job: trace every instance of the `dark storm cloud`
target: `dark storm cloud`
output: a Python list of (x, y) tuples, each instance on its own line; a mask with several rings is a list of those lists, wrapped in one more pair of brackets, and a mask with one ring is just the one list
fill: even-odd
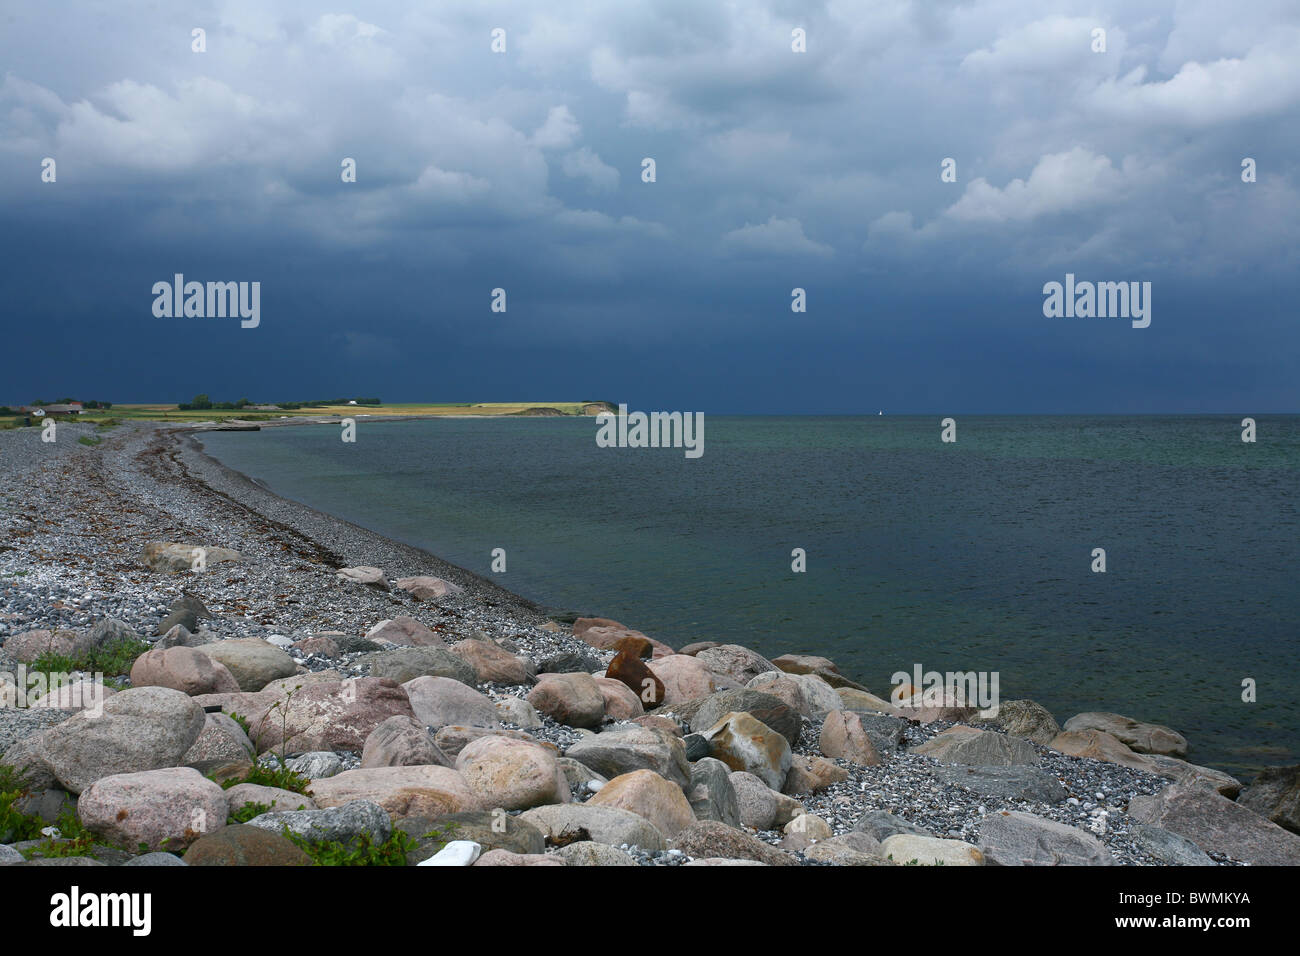
[[(624, 397), (635, 405), (729, 411), (1294, 410), (1300, 373), (1300, 329), (1295, 325), (1300, 18), (1290, 4), (1142, 3), (558, 3), (368, 3), (352, 10), (306, 3), (216, 3), (181, 13), (157, 4), (120, 4), (102, 15), (55, 3), (12, 10), (0, 36), (0, 194), (8, 345), (0, 402), (71, 391), (129, 400), (183, 400), (196, 392), (272, 399), (355, 391), (395, 400)], [(249, 331), (218, 319), (154, 319), (150, 287), (179, 271), (194, 280), (261, 280), (262, 325)], [(1153, 325), (1043, 318), (1041, 287), (1065, 276), (1153, 282)], [(790, 312), (791, 288), (807, 289), (809, 312)], [(494, 287), (507, 288), (509, 312), (488, 311)], [(58, 161), (57, 183), (39, 181), (43, 157)], [(207, 53), (190, 52), (192, 28), (207, 30)], [(342, 158), (356, 159), (358, 182), (340, 182)], [(1258, 182), (1241, 182), (1240, 161), (1257, 160)], [(489, 51), (494, 27), (506, 29), (507, 53)], [(940, 160), (956, 160), (957, 182), (940, 182)], [(791, 52), (793, 28), (807, 30), (807, 53)], [(658, 182), (641, 182), (645, 156), (656, 159)], [(1106, 53), (1092, 51), (1093, 29), (1106, 29)]]

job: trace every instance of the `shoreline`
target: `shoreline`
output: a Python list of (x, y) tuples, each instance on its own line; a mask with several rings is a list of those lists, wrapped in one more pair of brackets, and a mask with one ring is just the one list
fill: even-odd
[[(36, 505), (17, 506), (0, 518), (17, 546), (1, 551), (0, 670), (5, 669), (9, 637), (41, 628), (84, 631), (109, 616), (148, 636), (181, 594), (195, 594), (216, 616), (200, 625), (206, 641), (279, 639), (303, 674), (364, 679), (378, 663), (372, 647), (323, 655), (302, 650), (326, 633), (351, 646), (382, 623), (407, 614), (454, 648), (476, 640), (493, 643), (545, 673), (601, 672), (613, 656), (611, 646), (570, 633), (551, 618), (547, 608), (425, 551), (276, 494), (207, 454), (193, 426), (133, 423), (112, 429), (92, 447), (62, 436), (58, 449), (10, 440), (4, 462), (6, 500), (13, 506), (17, 488)], [(1161, 865), (1179, 860), (1187, 842), (1152, 843), (1128, 813), (1131, 800), (1152, 800), (1178, 779), (1221, 786), (1224, 775), (1173, 759), (1170, 772), (1155, 773), (1150, 759), (1133, 753), (1133, 766), (1064, 753), (958, 708), (940, 708), (926, 721), (911, 718), (870, 694), (856, 692), (850, 674), (837, 692), (814, 672), (796, 681), (748, 649), (736, 648), (771, 670), (764, 687), (810, 684), (807, 694), (830, 694), (833, 702), (799, 708), (791, 755), (828, 776), (819, 784), (795, 793), (794, 806), (826, 828), (827, 853), (836, 840), (857, 840), (875, 813), (906, 822), (933, 839), (975, 849), (990, 808), (1006, 805), (1044, 822), (1076, 828), (1119, 865)], [(673, 705), (643, 709), (634, 698), (630, 710), (608, 710), (603, 725), (577, 729), (545, 711), (526, 724), (505, 720), (506, 730), (564, 751), (634, 726), (693, 730)], [(947, 745), (967, 732), (1017, 753), (1020, 763), (993, 774), (994, 790), (981, 791), (951, 774), (952, 764), (915, 749)], [(240, 559), (203, 572), (161, 575), (142, 566), (138, 553), (146, 540), (175, 540), (236, 549)], [(874, 764), (824, 756), (828, 713), (856, 714), (894, 734)], [(422, 602), (384, 582), (384, 590), (338, 580), (338, 567), (378, 566), (387, 580), (434, 575), (464, 592)], [(750, 829), (751, 837), (803, 865), (826, 865), (791, 828)], [(539, 675), (517, 683), (477, 680), (477, 692), (513, 714), (535, 695)], [(0, 709), (0, 748), (44, 732), (52, 714)], [(631, 854), (640, 865), (678, 865), (693, 855), (641, 849)], [(750, 671), (732, 673), (719, 663), (715, 694), (746, 686)], [(865, 865), (866, 855), (841, 843), (839, 862)], [(1231, 853), (1195, 853), (1199, 862), (1239, 863)], [(69, 486), (79, 492), (71, 507), (49, 508)], [(345, 767), (359, 763), (360, 746), (337, 751)], [(402, 652), (399, 645), (381, 645), (378, 658)], [(633, 623), (617, 634), (642, 641)], [(703, 649), (671, 659), (698, 662)], [(577, 806), (596, 794), (575, 789)], [(1041, 788), (1048, 783), (1060, 792), (1045, 798)]]
[[(389, 551), (403, 565), (430, 566), (438, 571), (438, 575), (463, 586), (469, 582), (518, 606), (548, 618), (547, 607), (515, 593), (491, 580), (452, 563), (427, 550), (389, 537), (277, 493), (259, 483), (256, 479), (224, 464), (207, 452), (193, 429), (181, 428), (173, 431), (178, 457), (190, 459), (181, 463), (191, 475), (197, 475), (208, 489), (229, 498), (292, 531), (310, 539), (318, 547), (324, 548), (320, 525), (346, 526), (359, 541), (367, 541), (378, 551)], [(260, 508), (236, 497), (240, 491), (249, 497), (264, 496)], [(396, 420), (424, 420), (428, 417), (394, 419)], [(344, 556), (338, 556), (343, 566), (348, 566)]]

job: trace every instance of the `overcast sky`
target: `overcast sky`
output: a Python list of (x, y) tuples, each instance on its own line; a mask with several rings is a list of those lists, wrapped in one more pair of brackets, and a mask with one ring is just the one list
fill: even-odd
[[(256, 1), (180, 4), (6, 4), (0, 18), (0, 229), (4, 340), (0, 402), (73, 396), (128, 401), (377, 395), (389, 401), (624, 400), (634, 408), (740, 412), (1263, 412), (1300, 410), (1300, 245), (1300, 6), (1293, 2), (1007, 2), (551, 1), (328, 4)], [(196, 281), (260, 281), (261, 325), (245, 330), (233, 319), (154, 317), (152, 285), (177, 273)], [(1151, 326), (1139, 330), (1122, 318), (1045, 318), (1043, 284), (1081, 280), (1151, 282)], [(792, 288), (806, 289), (807, 312), (791, 312)], [(357, 182), (341, 182), (343, 158), (356, 159)], [(489, 309), (496, 287), (506, 289), (507, 312)], [(192, 29), (206, 30), (206, 53), (192, 52)], [(643, 158), (655, 159), (657, 182), (642, 182)], [(956, 183), (940, 180), (943, 159), (955, 159)], [(1242, 182), (1243, 158), (1256, 161), (1257, 182)], [(41, 181), (44, 158), (56, 160), (56, 182)], [(806, 31), (806, 53), (792, 51), (793, 29)], [(491, 51), (493, 29), (505, 30), (505, 53)]]

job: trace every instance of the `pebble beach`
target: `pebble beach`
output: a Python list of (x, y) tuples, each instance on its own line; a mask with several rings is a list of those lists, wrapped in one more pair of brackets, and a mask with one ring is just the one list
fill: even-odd
[[(436, 557), (278, 496), (204, 454), (193, 429), (131, 421), (108, 429), (68, 421), (51, 444), (34, 428), (0, 432), (0, 673), (81, 658), (115, 645), (140, 651), (120, 675), (104, 675), (103, 716), (60, 694), (0, 709), (0, 761), (25, 777), (12, 811), (54, 830), (19, 840), (0, 832), (0, 865), (40, 865), (56, 858), (92, 865), (258, 865), (324, 863), (320, 847), (399, 844), (407, 865), (1300, 865), (1299, 768), (1275, 768), (1248, 782), (1195, 763), (1195, 743), (1112, 702), (1117, 713), (1051, 715), (1031, 701), (1005, 701), (993, 716), (955, 699), (899, 701), (795, 646), (771, 660), (739, 645), (704, 642), (680, 648), (671, 634), (645, 634), (590, 607), (560, 614)], [(306, 784), (297, 791), (255, 782), (254, 767), (291, 767)], [(76, 853), (66, 851), (69, 821), (76, 822)]]

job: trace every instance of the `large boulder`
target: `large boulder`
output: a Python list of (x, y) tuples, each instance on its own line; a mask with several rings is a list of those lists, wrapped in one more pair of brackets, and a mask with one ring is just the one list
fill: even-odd
[(168, 687), (190, 695), (239, 692), (241, 688), (228, 668), (211, 656), (194, 648), (177, 646), (165, 649), (152, 649), (136, 659), (131, 669), (130, 678), (132, 685), (137, 687), (150, 686)]
[(308, 855), (284, 836), (260, 828), (247, 825), (232, 825), (200, 838), (191, 845), (184, 856), (184, 863), (191, 866), (311, 866), (313, 861)]
[(382, 569), (371, 566), (358, 566), (338, 569), (335, 576), (341, 581), (374, 587), (376, 590), (389, 591), (390, 587)]
[(865, 766), (878, 765), (882, 760), (859, 715), (851, 711), (837, 710), (829, 713), (824, 722), (819, 738), (819, 748), (826, 757), (846, 760), (852, 763)]
[(652, 660), (648, 665), (653, 674), (663, 684), (664, 690), (663, 704), (669, 706), (676, 703), (707, 696), (720, 689), (717, 677), (706, 665), (695, 657), (675, 654)]
[(549, 805), (530, 809), (520, 815), (520, 819), (541, 831), (548, 840), (558, 845), (588, 840), (615, 846), (635, 846), (648, 850), (666, 850), (664, 837), (657, 828), (645, 818), (630, 811), (614, 807), (573, 803)]
[(985, 797), (1032, 801), (1051, 804), (1065, 800), (1069, 794), (1055, 775), (1032, 766), (978, 766), (962, 764), (942, 765), (935, 769), (935, 777), (944, 783), (962, 788)]
[(752, 691), (757, 691), (780, 699), (789, 708), (806, 717), (817, 717), (832, 710), (840, 710), (843, 705), (840, 696), (829, 688), (829, 684), (822, 682), (836, 701), (819, 700), (817, 704), (825, 706), (822, 710), (810, 703), (803, 688), (802, 679), (811, 675), (801, 674), (784, 674), (780, 671), (773, 670), (757, 676), (746, 685)]
[(437, 600), (446, 596), (463, 593), (463, 589), (453, 583), (438, 577), (430, 576), (403, 577), (396, 581), (396, 587), (407, 592), (418, 601)]
[(364, 655), (357, 662), (369, 666), (371, 676), (388, 679), (400, 684), (425, 676), (451, 678), (471, 687), (476, 686), (477, 680), (474, 668), (462, 658), (444, 648), (432, 646), (404, 647)]
[(423, 676), (406, 682), (402, 686), (408, 696), (415, 718), (425, 725), (436, 730), (449, 725), (495, 728), (500, 727), (496, 705), (490, 698), (455, 679), (445, 677)]
[(855, 832), (851, 832), (820, 841), (803, 852), (806, 858), (828, 864), (842, 866), (886, 866), (894, 864), (883, 856), (883, 848), (879, 842), (864, 834)]
[(292, 834), (311, 844), (330, 842), (357, 847), (367, 840), (372, 845), (384, 844), (392, 835), (392, 823), (388, 813), (379, 804), (364, 800), (355, 800), (342, 805), (319, 809), (286, 810), (264, 813), (248, 821), (248, 825), (278, 833)]
[(238, 551), (221, 547), (162, 541), (154, 541), (145, 543), (141, 557), (142, 562), (149, 570), (166, 573), (205, 569), (217, 563), (240, 561), (241, 556)]
[(1038, 753), (1027, 740), (992, 731), (984, 731), (961, 725), (957, 725), (912, 748), (911, 753), (928, 756), (941, 762), (982, 766), (998, 766), (1002, 767), (1036, 765), (1039, 761)]
[(1142, 722), (1117, 714), (1106, 712), (1087, 712), (1075, 716), (1066, 721), (1064, 731), (1071, 732), (1096, 730), (1108, 733), (1125, 744), (1136, 753), (1157, 754), (1181, 758), (1187, 756), (1187, 740), (1181, 735), (1166, 726)]
[(759, 777), (744, 771), (736, 771), (728, 775), (736, 798), (740, 822), (742, 826), (758, 830), (771, 830), (776, 824), (778, 813), (778, 799), (782, 798), (791, 799), (767, 786)]
[(309, 797), (296, 792), (275, 787), (248, 783), (243, 783), (231, 787), (225, 790), (231, 814), (250, 804), (263, 806), (278, 811), (284, 811), (316, 809), (314, 801)]
[(641, 632), (625, 627), (617, 622), (606, 619), (580, 618), (574, 624), (574, 636), (585, 643), (602, 650), (613, 650), (617, 651), (631, 639), (648, 642), (651, 646), (655, 657), (667, 656), (674, 653), (673, 649), (662, 642), (648, 637)]
[(996, 715), (976, 719), (974, 723), (997, 727), (1010, 736), (1024, 738), (1044, 746), (1050, 745), (1052, 740), (1060, 733), (1061, 729), (1052, 715), (1046, 708), (1032, 700), (1011, 700), (999, 703)]
[(711, 728), (728, 713), (739, 712), (747, 713), (784, 736), (793, 748), (797, 745), (803, 728), (803, 719), (797, 710), (778, 697), (760, 691), (742, 687), (723, 690), (702, 699), (697, 706), (689, 708), (688, 718), (693, 728)]
[(252, 739), (259, 752), (274, 750), (290, 753), (317, 751), (362, 751), (367, 738), (379, 725), (392, 716), (414, 717), (406, 692), (392, 681), (371, 677), (306, 684), (292, 695), (248, 717)]
[(568, 726), (587, 728), (600, 726), (605, 714), (605, 698), (594, 677), (585, 673), (539, 674), (538, 683), (528, 695), (527, 700), (538, 712)]
[(188, 766), (113, 775), (98, 779), (81, 792), (76, 813), (85, 827), (110, 844), (134, 850), (143, 843), (151, 850), (181, 850), (204, 834), (221, 829), (227, 824), (228, 798), (220, 786)]
[(416, 816), (435, 817), (447, 814), (483, 809), (481, 802), (460, 773), (452, 768), (433, 766), (407, 766), (399, 767), (365, 768), (345, 771), (329, 778), (313, 780), (310, 788), (318, 807), (324, 808), (343, 805), (356, 800), (367, 800), (378, 804), (394, 817)]
[(496, 728), (484, 728), (449, 725), (438, 730), (434, 736), (435, 743), (441, 752), (453, 759), (469, 744), (483, 737), (498, 736), (529, 742), (537, 740), (533, 736), (525, 732)]
[(1250, 809), (1225, 798), (1210, 788), (1196, 783), (1178, 783), (1170, 786), (1155, 796), (1139, 796), (1131, 799), (1128, 811), (1130, 817), (1138, 822), (1157, 826), (1190, 840), (1206, 852), (1222, 854), (1254, 866), (1300, 866), (1300, 838)]
[(87, 640), (90, 646), (97, 649), (108, 648), (125, 642), (140, 643), (143, 639), (133, 628), (121, 621), (110, 616), (99, 620), (91, 630)]
[(670, 843), (670, 849), (677, 849), (690, 858), (701, 859), (720, 858), (730, 860), (748, 860), (773, 866), (798, 865), (798, 861), (791, 855), (773, 847), (751, 835), (716, 821), (698, 821), (679, 833)]
[(414, 618), (403, 614), (393, 619), (381, 621), (367, 632), (366, 638), (373, 642), (385, 642), (404, 647), (432, 647), (446, 649), (446, 643), (437, 633)]
[(1153, 772), (1175, 782), (1194, 783), (1210, 787), (1229, 799), (1236, 799), (1244, 787), (1241, 781), (1222, 771), (1212, 768), (1196, 765), (1177, 758), (1153, 754), (1147, 754), (1137, 758), (1154, 764)]
[(841, 674), (834, 662), (824, 657), (811, 655), (785, 654), (772, 660), (773, 666), (783, 672), (793, 674), (811, 674), (820, 678), (837, 691), (841, 688), (865, 691), (866, 688)]
[(250, 760), (256, 753), (254, 746), (241, 726), (226, 713), (206, 713), (203, 728), (199, 736), (180, 761), (186, 765), (209, 760)]
[(867, 711), (899, 717), (902, 712), (890, 702), (867, 691), (854, 688), (837, 687), (836, 692), (841, 702), (842, 709), (858, 711)]
[(28, 707), (33, 708), (48, 708), (73, 712), (88, 710), (98, 713), (104, 700), (118, 692), (115, 688), (92, 679), (87, 679), (64, 683), (60, 683), (35, 700), (28, 698)]
[(526, 658), (514, 655), (489, 641), (471, 638), (462, 641), (451, 648), (452, 652), (463, 659), (474, 668), (477, 682), (481, 684), (494, 683), (509, 685), (520, 685), (530, 683), (535, 675), (536, 667)]
[(1186, 866), (1213, 866), (1215, 862), (1192, 841), (1157, 826), (1139, 823), (1130, 823), (1129, 835), (1138, 846), (1164, 864)]
[(733, 712), (723, 716), (719, 721), (702, 734), (709, 744), (709, 755), (721, 761), (734, 770), (752, 773), (773, 789), (781, 790), (792, 763), (792, 751), (786, 738), (748, 713)]
[(644, 710), (640, 700), (627, 685), (620, 681), (604, 677), (595, 677), (596, 682), (600, 689), (604, 702), (604, 713), (607, 718), (614, 721), (624, 721), (643, 716)]
[(511, 696), (506, 696), (495, 701), (499, 718), (503, 723), (526, 729), (534, 729), (544, 726), (535, 708), (523, 698)]
[(759, 675), (777, 670), (773, 663), (756, 652), (737, 644), (723, 644), (697, 652), (695, 658), (716, 674), (735, 685), (743, 686)]
[(891, 697), (898, 715), (921, 724), (927, 724), (938, 721), (953, 722), (965, 722), (976, 718), (980, 712), (979, 708), (966, 700), (964, 692), (938, 687), (930, 687), (919, 691), (908, 684), (896, 687)]
[(1158, 765), (1148, 756), (1137, 754), (1111, 734), (1099, 730), (1064, 731), (1051, 740), (1050, 747), (1067, 755), (1109, 762), (1153, 773), (1159, 773)]
[(856, 822), (853, 829), (854, 832), (866, 834), (882, 844), (888, 837), (899, 834), (906, 834), (918, 836), (933, 836), (927, 830), (887, 811), (877, 809), (866, 811)]
[(883, 839), (881, 853), (889, 860), (899, 865), (983, 866), (986, 862), (985, 857), (977, 847), (962, 841), (905, 833), (899, 833)]
[(294, 676), (297, 672), (297, 664), (286, 652), (268, 642), (256, 639), (231, 639), (202, 645), (198, 650), (224, 665), (234, 677), (238, 684), (238, 689), (247, 692), (258, 692), (275, 680)]
[(566, 756), (579, 762), (609, 779), (640, 769), (649, 769), (680, 787), (686, 788), (690, 782), (690, 769), (682, 739), (658, 728), (638, 726), (626, 726), (614, 728), (585, 738), (568, 748)]
[(4, 654), (16, 662), (30, 664), (47, 654), (65, 657), (75, 657), (90, 649), (89, 638), (74, 631), (60, 629), (50, 630), (41, 629), (15, 634), (6, 639), (3, 645)]
[(691, 805), (680, 787), (650, 770), (638, 770), (613, 778), (588, 801), (588, 805), (613, 807), (633, 812), (647, 819), (665, 836), (671, 838), (694, 822), (696, 818)]
[(638, 866), (637, 861), (627, 852), (609, 845), (588, 840), (584, 840), (561, 847), (553, 853), (568, 866)]
[(798, 755), (793, 758), (782, 789), (784, 793), (791, 795), (817, 792), (848, 779), (848, 771), (829, 760), (815, 755)]
[(432, 765), (451, 766), (453, 762), (439, 749), (424, 723), (416, 718), (397, 715), (387, 719), (377, 726), (367, 738), (362, 752), (361, 767), (412, 766)]
[(455, 766), (484, 806), (509, 810), (522, 810), (541, 805), (568, 802), (571, 798), (569, 786), (564, 772), (558, 764), (558, 751), (546, 744), (519, 740), (503, 736), (489, 736), (480, 738), (467, 745), (457, 756)]
[(691, 779), (686, 795), (696, 818), (719, 821), (734, 828), (742, 825), (739, 801), (731, 779), (731, 770), (727, 765), (711, 757), (704, 757), (691, 765)]
[(665, 696), (665, 686), (641, 657), (626, 651), (619, 651), (611, 661), (606, 670), (606, 677), (623, 683), (636, 695), (643, 707), (656, 707), (663, 703)]
[(104, 700), (101, 716), (91, 716), (95, 711), (83, 711), (41, 733), (34, 746), (35, 755), (70, 793), (80, 793), (98, 779), (112, 775), (133, 773), (177, 766), (204, 729), (204, 709), (183, 693), (169, 688), (149, 687), (128, 689)]
[(1240, 805), (1248, 808), (1290, 831), (1300, 834), (1300, 765), (1264, 768), (1250, 785), (1242, 792), (1237, 801)]
[[(185, 632), (197, 632), (201, 620), (214, 618), (212, 614), (198, 597), (185, 592), (171, 604), (168, 615), (155, 627), (154, 636), (170, 636), (173, 629), (178, 627)], [(189, 646), (197, 646), (197, 643), (207, 643), (205, 639)]]
[(982, 822), (980, 833), (980, 849), (991, 864), (1007, 866), (1116, 865), (1113, 857), (1097, 837), (1078, 828), (1020, 811), (1000, 811), (986, 816)]

